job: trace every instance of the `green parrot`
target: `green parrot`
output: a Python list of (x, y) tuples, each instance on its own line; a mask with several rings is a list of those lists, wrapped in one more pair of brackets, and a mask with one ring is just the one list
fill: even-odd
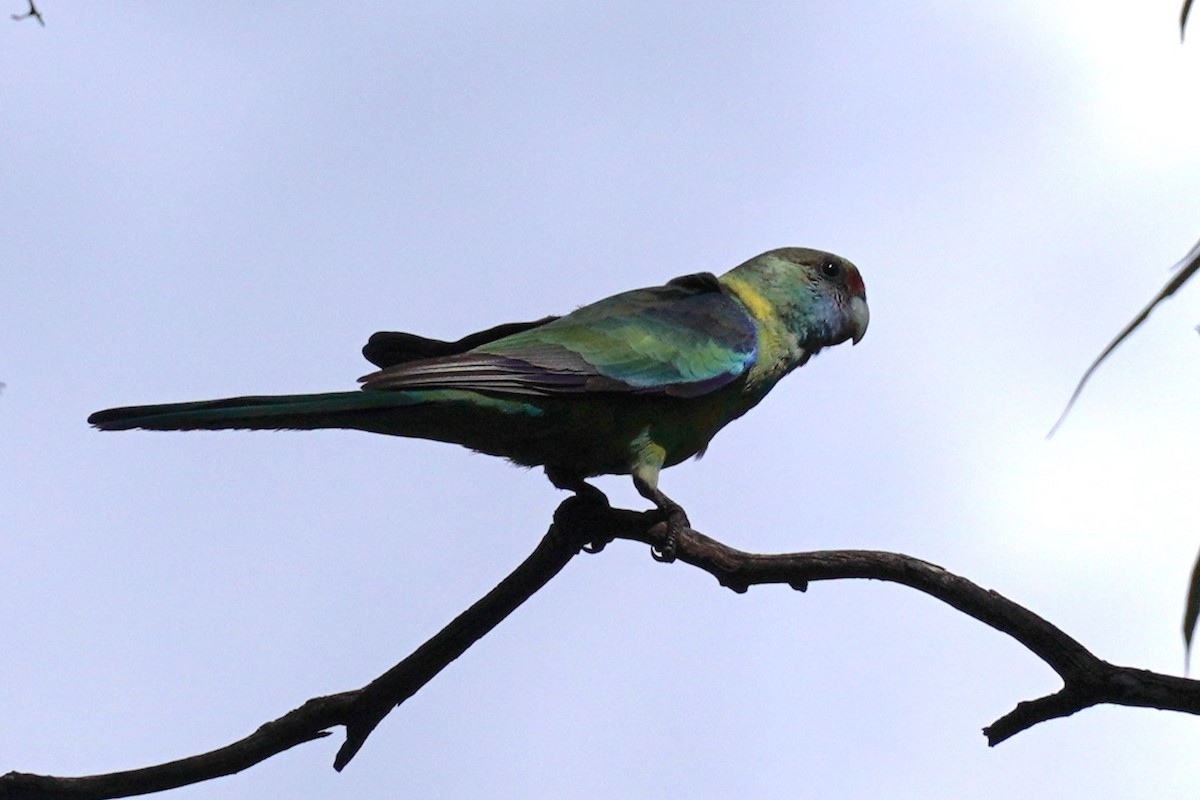
[(782, 248), (761, 254), (719, 277), (709, 273), (686, 275), (659, 286), (620, 293), (558, 317), (502, 325), (450, 342), (393, 332), (374, 333), (362, 353), (380, 369), (359, 379), (362, 391), (276, 396), (252, 396), (184, 403), (116, 408), (93, 413), (88, 421), (101, 430), (290, 429), (342, 428), (455, 443), (529, 467), (541, 466), (554, 486), (606, 504), (605, 496), (585, 479), (604, 474), (630, 474), (638, 493), (654, 503), (668, 522), (668, 540), (689, 523), (682, 507), (658, 488), (659, 471), (702, 453), (717, 431), (755, 406), (779, 380), (825, 347), (862, 339), (870, 319), (859, 269), (841, 257), (812, 249)]

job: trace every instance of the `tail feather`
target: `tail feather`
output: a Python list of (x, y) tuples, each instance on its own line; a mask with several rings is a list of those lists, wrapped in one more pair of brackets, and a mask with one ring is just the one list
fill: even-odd
[(276, 396), (251, 396), (182, 403), (114, 408), (96, 412), (87, 419), (89, 423), (101, 430), (123, 430), (136, 429), (159, 430), (282, 429), (311, 429), (337, 427), (358, 427), (348, 423), (354, 415), (403, 405), (412, 400), (399, 393), (354, 391), (349, 392)]

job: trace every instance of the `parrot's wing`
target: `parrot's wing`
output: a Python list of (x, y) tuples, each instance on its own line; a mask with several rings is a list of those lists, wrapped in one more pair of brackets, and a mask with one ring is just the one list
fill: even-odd
[(728, 295), (714, 275), (708, 273), (675, 279), (664, 286), (629, 291), (581, 308), (568, 315), (477, 346), (470, 351), (396, 364), (360, 379), (366, 389), (457, 388), (500, 393), (546, 395), (610, 392), (658, 393), (687, 397), (705, 394), (736, 379), (753, 364), (757, 350), (757, 332), (753, 320), (739, 302)]
[(502, 324), (486, 330), (471, 334), (453, 342), (430, 338), (403, 332), (378, 332), (372, 335), (362, 351), (365, 358), (376, 366), (384, 368), (411, 361), (456, 355), (515, 333), (541, 326), (558, 318), (552, 315), (535, 321)]

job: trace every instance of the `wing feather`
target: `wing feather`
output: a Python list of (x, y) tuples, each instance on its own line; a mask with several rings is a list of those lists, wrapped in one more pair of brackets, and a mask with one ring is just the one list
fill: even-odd
[(384, 331), (373, 334), (363, 349), (363, 356), (376, 366), (383, 368), (410, 361), (455, 355), (515, 333), (543, 325), (557, 318), (550, 316), (534, 321), (502, 324), (464, 337), (453, 342), (424, 337), (409, 333)]
[(739, 301), (726, 292), (714, 276), (703, 274), (677, 279), (664, 286), (635, 290), (610, 297), (561, 317), (483, 343), (468, 351), (396, 363), (360, 379), (367, 390), (397, 390), (423, 388), (457, 388), (518, 395), (555, 395), (600, 392), (653, 393), (687, 397), (708, 393), (738, 378), (753, 362), (758, 349), (755, 323)]

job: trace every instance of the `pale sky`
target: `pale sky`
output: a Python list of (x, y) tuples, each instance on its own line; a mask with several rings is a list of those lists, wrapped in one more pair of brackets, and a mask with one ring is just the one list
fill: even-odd
[[(0, 20), (0, 496), (0, 769), (72, 775), (139, 767), (225, 745), (314, 696), (358, 687), (402, 658), (501, 579), (535, 546), (562, 496), (541, 475), (450, 446), (355, 433), (96, 433), (84, 421), (100, 407), (239, 395), (344, 390), (369, 369), (358, 349), (381, 328), (451, 338), (504, 321), (538, 317), (700, 269), (721, 272), (773, 246), (803, 245), (836, 251), (861, 267), (873, 318), (864, 342), (824, 352), (716, 438), (704, 459), (665, 471), (661, 484), (703, 532), (749, 551), (884, 548), (930, 560), (1028, 606), (1112, 662), (1177, 673), (1184, 666), (1179, 624), (1188, 574), (1200, 542), (1194, 451), (1200, 425), (1200, 287), (1186, 287), (1100, 370), (1058, 436), (1043, 438), (1088, 362), (1169, 277), (1167, 268), (1200, 238), (1200, 42), (1178, 43), (1178, 0), (1147, 2), (401, 3), (41, 3), (47, 26), (7, 21), (25, 0), (8, 0)], [(815, 583), (805, 595), (770, 586), (734, 596), (695, 568), (655, 563), (643, 546), (620, 543), (581, 559), (384, 722), (343, 774), (330, 768), (342, 731), (237, 775), (173, 793), (188, 798), (573, 797), (1181, 798), (1200, 787), (1200, 719), (1144, 710), (1103, 708), (1042, 725), (990, 750), (979, 730), (1021, 702), (1058, 689), (1057, 676), (1008, 638), (913, 590), (867, 582)], [(645, 508), (626, 477), (599, 481), (617, 505)]]

